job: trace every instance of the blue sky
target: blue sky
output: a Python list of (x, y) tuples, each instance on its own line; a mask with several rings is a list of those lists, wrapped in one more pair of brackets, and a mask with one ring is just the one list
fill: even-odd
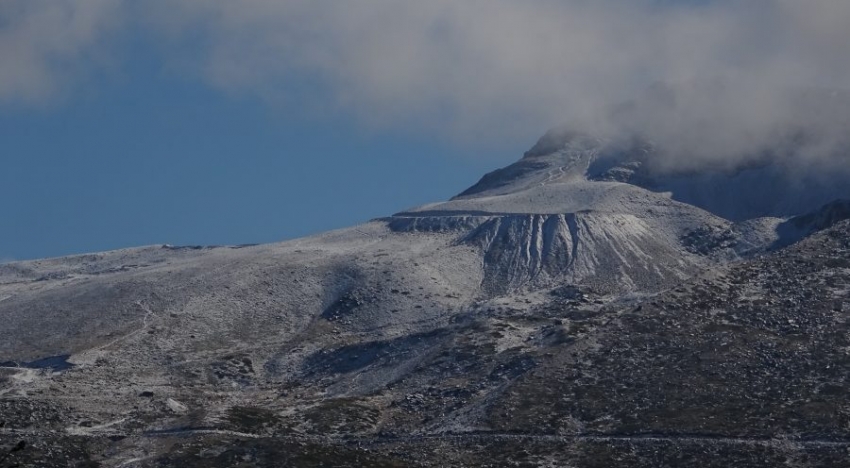
[[(445, 199), (462, 191), (487, 171), (516, 159), (533, 140), (510, 145), (472, 145), (414, 129), (377, 127), (363, 124), (355, 114), (311, 110), (308, 101), (318, 96), (303, 83), (286, 82), (291, 102), (284, 106), (250, 94), (229, 92), (196, 78), (172, 71), (162, 49), (137, 28), (112, 46), (109, 66), (99, 67), (75, 56), (86, 68), (85, 77), (76, 76), (66, 88), (65, 77), (54, 77), (60, 89), (43, 99), (0, 99), (0, 262), (49, 257), (153, 244), (202, 245), (274, 242), (365, 222), (418, 204)], [(0, 60), (0, 67), (10, 67), (9, 61)]]
[(276, 108), (256, 99), (222, 93), (203, 84), (160, 73), (155, 63), (149, 62), (126, 72), (121, 78), (101, 77), (87, 84), (88, 90), (44, 107), (0, 106), (0, 152), (3, 162), (0, 172), (0, 259), (29, 259), (160, 243), (184, 245), (257, 243), (277, 241), (364, 222), (418, 204), (448, 198), (475, 182), (484, 172), (519, 157), (525, 145), (481, 149), (417, 133), (366, 129), (347, 116), (305, 116), (290, 108)]
[(0, 260), (39, 258), (149, 244), (225, 244), (269, 242), (351, 225), (422, 203), (446, 199), (474, 183), (484, 173), (518, 159), (549, 127), (562, 124), (598, 129), (604, 127), (604, 112), (658, 83), (707, 83), (711, 86), (684, 86), (676, 111), (641, 114), (639, 129), (665, 143), (721, 157), (760, 145), (789, 109), (778, 105), (789, 88), (805, 86), (850, 89), (850, 2), (831, 0), (527, 0), (431, 0), (411, 3), (392, 0), (239, 0), (3, 0), (0, 11)]

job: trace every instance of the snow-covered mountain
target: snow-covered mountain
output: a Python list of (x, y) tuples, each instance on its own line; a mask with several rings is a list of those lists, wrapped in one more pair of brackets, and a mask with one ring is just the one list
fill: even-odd
[[(850, 198), (850, 184), (835, 180), (822, 183), (768, 164), (696, 173), (667, 173), (654, 170), (652, 143), (614, 140), (558, 130), (547, 133), (519, 162), (489, 174), (452, 200), (414, 208), (351, 228), (278, 244), (231, 247), (155, 246), (63, 258), (0, 265), (0, 441), (26, 434), (43, 447), (84, 444), (86, 456), (105, 466), (153, 466), (175, 453), (149, 439), (196, 435), (203, 450), (212, 450), (204, 437), (267, 438), (315, 443), (330, 454), (342, 436), (379, 438), (385, 433), (414, 437), (498, 430), (508, 434), (516, 429), (488, 412), (544, 355), (597, 350), (598, 342), (581, 323), (608, 310), (611, 318), (695, 278), (791, 244), (849, 217), (845, 202), (826, 203)], [(582, 435), (580, 418), (558, 430)], [(488, 372), (471, 387), (464, 372)], [(47, 452), (33, 452), (34, 459), (52, 460)], [(124, 441), (107, 450), (109, 437)]]

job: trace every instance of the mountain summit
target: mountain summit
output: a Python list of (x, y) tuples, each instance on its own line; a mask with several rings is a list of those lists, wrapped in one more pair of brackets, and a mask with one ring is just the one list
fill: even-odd
[(785, 140), (777, 140), (775, 148), (766, 147), (757, 154), (718, 159), (680, 163), (690, 159), (688, 154), (673, 154), (642, 137), (598, 137), (559, 128), (548, 131), (520, 161), (486, 175), (476, 184), (459, 195), (456, 199), (503, 194), (523, 190), (533, 185), (580, 179), (626, 183), (658, 193), (667, 193), (674, 200), (696, 206), (731, 221), (743, 221), (756, 218), (797, 216), (813, 211), (834, 200), (850, 197), (850, 187), (846, 182), (848, 175), (843, 165), (839, 167), (813, 161), (809, 163), (804, 149), (795, 147)]
[(776, 466), (776, 460), (798, 460), (797, 466), (840, 466), (850, 445), (846, 409), (850, 396), (840, 383), (849, 378), (844, 350), (850, 346), (844, 312), (850, 310), (847, 219), (850, 185), (761, 158), (744, 166), (682, 171), (660, 163), (669, 156), (648, 140), (599, 137), (553, 129), (516, 163), (492, 173), (450, 201), (417, 207), (355, 227), (277, 244), (233, 247), (154, 246), (0, 266), (0, 443), (28, 442), (3, 460), (34, 466), (376, 466), (506, 465), (609, 466), (627, 458), (630, 466), (670, 466), (671, 460), (706, 460), (705, 466)]

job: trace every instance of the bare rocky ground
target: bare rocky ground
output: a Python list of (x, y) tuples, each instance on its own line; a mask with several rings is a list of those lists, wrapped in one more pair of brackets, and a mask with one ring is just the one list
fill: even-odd
[(633, 185), (583, 178), (597, 154), (572, 143), (554, 153), (532, 152), (518, 168), (488, 176), (472, 192), (445, 204), (427, 206), (358, 227), (276, 245), (208, 248), (153, 247), (0, 266), (0, 468), (23, 467), (525, 466), (530, 467), (850, 467), (850, 229), (843, 203), (832, 204), (806, 217), (754, 219), (736, 223)]

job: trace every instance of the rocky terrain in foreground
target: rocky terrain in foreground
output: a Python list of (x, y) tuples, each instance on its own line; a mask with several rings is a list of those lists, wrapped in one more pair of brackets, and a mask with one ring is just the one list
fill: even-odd
[(518, 164), (488, 175), (479, 184), (449, 202), (416, 208), (350, 229), (275, 245), (207, 248), (160, 246), (0, 266), (0, 468), (17, 467), (523, 466), (534, 467), (828, 467), (850, 466), (850, 228), (848, 203), (837, 201), (820, 208), (821, 196), (813, 197), (805, 215), (782, 211), (793, 205), (771, 198), (763, 216), (729, 220), (717, 210), (676, 200), (697, 199), (691, 194), (660, 191), (631, 179), (640, 166), (628, 150), (612, 161), (612, 147), (597, 139), (549, 134)]

